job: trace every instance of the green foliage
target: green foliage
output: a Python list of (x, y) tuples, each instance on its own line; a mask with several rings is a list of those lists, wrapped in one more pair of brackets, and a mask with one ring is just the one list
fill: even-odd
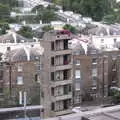
[(95, 20), (98, 21), (102, 20), (103, 16), (107, 14), (112, 11), (113, 6), (114, 7), (113, 3), (115, 3), (115, 0), (62, 0), (60, 1), (62, 2), (57, 2), (61, 0), (55, 0), (54, 0), (56, 4), (57, 3), (60, 3), (62, 6), (64, 11), (65, 10), (71, 10), (77, 13), (79, 13), (83, 15), (83, 16), (92, 17), (94, 21)]
[(8, 5), (0, 4), (0, 20), (3, 21), (7, 21), (10, 17), (10, 13), (9, 6)]
[(10, 28), (9, 27), (8, 23), (7, 23), (3, 22), (5, 23), (0, 23), (0, 35), (5, 34), (6, 34), (6, 30)]
[(47, 32), (54, 29), (54, 28), (49, 25), (45, 26), (41, 29), (45, 32)]
[(19, 34), (27, 38), (32, 38), (33, 36), (32, 28), (31, 28), (27, 26), (23, 26), (18, 32)]
[(75, 27), (72, 26), (68, 24), (66, 24), (66, 25), (62, 27), (67, 30), (68, 30), (72, 33), (76, 33), (76, 31)]
[(120, 91), (118, 90), (111, 90), (111, 92), (110, 92), (114, 102), (120, 102)]
[(107, 24), (109, 24), (120, 23), (120, 9), (116, 9), (115, 11), (110, 14), (109, 14), (105, 16), (104, 15), (103, 21)]
[(37, 11), (38, 13), (38, 14), (35, 18), (34, 16), (34, 21), (38, 23), (41, 19), (42, 20), (44, 24), (45, 23), (49, 23), (51, 21), (57, 20), (57, 17), (55, 13), (55, 8), (54, 10), (53, 6), (49, 6), (46, 8), (42, 7), (44, 6), (38, 5), (40, 6), (36, 6), (35, 9), (34, 7), (32, 11), (34, 12)]
[(12, 10), (12, 7), (18, 6), (18, 1), (16, 0), (0, 0), (0, 3), (5, 5), (9, 5)]

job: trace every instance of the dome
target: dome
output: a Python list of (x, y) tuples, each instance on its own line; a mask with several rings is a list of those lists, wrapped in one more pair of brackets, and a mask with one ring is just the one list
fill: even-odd
[(30, 41), (26, 38), (14, 32), (10, 32), (4, 35), (0, 36), (0, 43), (21, 43)]
[(93, 43), (89, 43), (87, 47), (87, 55), (96, 55), (99, 51), (95, 46)]
[(84, 55), (85, 53), (85, 51), (82, 45), (78, 42), (73, 46), (72, 51), (73, 55)]
[(13, 62), (18, 61), (35, 61), (40, 60), (40, 56), (41, 56), (43, 52), (43, 48), (41, 47), (38, 48), (34, 47), (30, 46), (32, 47), (27, 47), (23, 46), (23, 47), (12, 50), (7, 53), (6, 52), (6, 57), (11, 61)]

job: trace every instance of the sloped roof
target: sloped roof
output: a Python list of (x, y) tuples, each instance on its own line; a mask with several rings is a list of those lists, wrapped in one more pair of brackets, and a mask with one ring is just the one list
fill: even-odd
[(4, 35), (0, 36), (0, 43), (17, 43), (28, 42), (30, 40), (14, 32), (9, 32), (11, 33), (8, 33)]
[(12, 62), (19, 61), (32, 61), (39, 60), (41, 55), (42, 55), (43, 51), (43, 48), (41, 47), (37, 48), (33, 46), (32, 48), (32, 46), (30, 47), (23, 46), (20, 48), (18, 48), (10, 51), (6, 53), (6, 57)]

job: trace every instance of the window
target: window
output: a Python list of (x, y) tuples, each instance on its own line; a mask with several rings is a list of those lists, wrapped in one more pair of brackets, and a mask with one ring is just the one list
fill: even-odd
[(51, 88), (51, 95), (54, 96), (54, 88)]
[(54, 51), (54, 42), (51, 42), (51, 50)]
[(17, 79), (17, 85), (23, 85), (23, 76), (18, 76)]
[(54, 66), (54, 57), (52, 57), (51, 60), (51, 65)]
[(71, 92), (72, 91), (72, 87), (71, 83), (68, 87), (68, 91)]
[(55, 104), (53, 103), (51, 103), (51, 110), (54, 111), (55, 109)]
[(95, 58), (92, 59), (92, 64), (97, 64), (97, 59)]
[(64, 78), (64, 80), (68, 80), (69, 79), (68, 75), (69, 77), (68, 72), (68, 70), (64, 70), (63, 74)]
[(36, 82), (40, 82), (39, 79), (39, 75), (37, 74), (35, 74), (35, 80)]
[(68, 94), (68, 86), (66, 85), (64, 85), (64, 94)]
[(104, 43), (104, 39), (101, 39), (101, 43)]
[(11, 48), (9, 47), (7, 47), (7, 51), (10, 51)]
[(36, 67), (37, 71), (40, 71), (42, 69), (41, 66), (42, 65), (37, 65)]
[(92, 69), (92, 77), (96, 77), (97, 75), (97, 68), (93, 68), (95, 69)]
[(2, 80), (3, 76), (3, 70), (0, 70), (0, 77)]
[(72, 91), (72, 87), (70, 83), (69, 85), (64, 85), (64, 94), (67, 94)]
[(114, 43), (118, 42), (117, 41), (116, 37), (115, 39), (114, 37)]
[(75, 90), (80, 90), (80, 82), (76, 82), (75, 85)]
[(75, 73), (75, 78), (81, 78), (81, 75), (80, 70), (76, 70)]
[(18, 65), (18, 72), (22, 72), (23, 71), (23, 67), (20, 65)]
[(51, 81), (54, 81), (54, 72), (51, 72)]
[(10, 40), (6, 40), (6, 43), (10, 43), (11, 41)]
[(78, 67), (80, 64), (80, 60), (76, 60), (75, 63)]
[(0, 88), (0, 93), (3, 93), (3, 88)]

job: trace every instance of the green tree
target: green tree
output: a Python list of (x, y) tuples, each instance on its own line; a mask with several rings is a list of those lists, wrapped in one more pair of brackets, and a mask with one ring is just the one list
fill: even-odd
[(7, 21), (10, 17), (10, 10), (8, 5), (6, 5), (0, 4), (0, 20), (3, 21)]
[(18, 6), (18, 1), (16, 0), (0, 0), (0, 3), (5, 5), (9, 5), (12, 10), (12, 7)]
[(120, 102), (120, 91), (118, 90), (112, 89), (110, 92), (110, 94), (113, 100), (113, 102), (118, 103)]
[(68, 30), (72, 33), (76, 33), (76, 31), (75, 27), (72, 26), (68, 24), (67, 24), (62, 27), (66, 30)]
[(51, 25), (46, 25), (48, 26), (45, 26), (41, 29), (45, 32), (47, 32), (54, 29)]
[(8, 23), (4, 23), (6, 22), (2, 23), (4, 22), (0, 23), (0, 35), (5, 34), (6, 34), (6, 30), (10, 28), (9, 27)]
[(46, 8), (42, 7), (44, 6), (38, 5), (40, 6), (36, 6), (35, 9), (34, 7), (32, 11), (35, 12), (36, 12), (37, 10), (38, 14), (36, 17), (35, 16), (33, 21), (37, 23), (41, 20), (44, 22), (42, 23), (49, 23), (51, 21), (57, 20), (57, 15), (56, 17), (55, 10), (56, 10), (53, 6), (49, 6)]
[(55, 0), (56, 3), (60, 3), (62, 6), (64, 11), (65, 10), (71, 10), (77, 13), (79, 13), (83, 15), (84, 16), (92, 17), (94, 20), (98, 21), (102, 20), (103, 16), (109, 13), (113, 10), (113, 6), (114, 7), (116, 2), (114, 1), (116, 0), (98, 0), (100, 1), (96, 0), (61, 0), (61, 2), (56, 2), (59, 0)]
[(120, 9), (115, 9), (113, 13), (112, 11), (112, 13), (107, 15), (103, 17), (103, 22), (107, 24), (109, 24), (120, 23)]
[(33, 36), (32, 28), (27, 26), (23, 26), (18, 32), (19, 34), (27, 38), (32, 38)]

